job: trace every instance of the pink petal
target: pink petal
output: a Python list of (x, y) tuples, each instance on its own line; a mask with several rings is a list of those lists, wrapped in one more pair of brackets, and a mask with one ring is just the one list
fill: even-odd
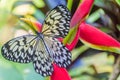
[(87, 16), (91, 9), (92, 5), (94, 1), (95, 0), (83, 0), (82, 2), (78, 7), (71, 20), (70, 26), (73, 27), (78, 23), (82, 21), (84, 18), (85, 20), (86, 15)]

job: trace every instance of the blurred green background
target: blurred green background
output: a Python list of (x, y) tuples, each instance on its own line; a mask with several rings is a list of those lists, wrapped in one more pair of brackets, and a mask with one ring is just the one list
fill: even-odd
[[(59, 3), (56, 0), (56, 3), (53, 3), (54, 0), (53, 1), (47, 0), (0, 0), (0, 49), (4, 43), (17, 36), (27, 34), (31, 31), (29, 25), (19, 20), (21, 19), (18, 18), (23, 17), (29, 18), (31, 19), (35, 19), (42, 23), (44, 19), (46, 13), (54, 6), (51, 5), (55, 5)], [(70, 75), (72, 78), (72, 80), (108, 80), (109, 76), (113, 69), (113, 67), (117, 54), (101, 51), (89, 48), (90, 47), (87, 47), (79, 41), (75, 48), (75, 49), (72, 50), (72, 58), (73, 62), (72, 63), (67, 69), (68, 70)], [(95, 2), (92, 9), (90, 14), (86, 21), (87, 23), (92, 25), (96, 27), (109, 34), (119, 41), (120, 41), (120, 37), (119, 33), (120, 29), (120, 17), (119, 13), (120, 14), (117, 10), (120, 10), (120, 1), (118, 0), (95, 0)], [(0, 53), (0, 80), (48, 80), (48, 78), (45, 78), (35, 72), (33, 67), (32, 63), (26, 64), (22, 64), (9, 61), (4, 59)], [(69, 5), (67, 6), (72, 6), (71, 9), (71, 11), (72, 15), (73, 15), (77, 7), (80, 2), (80, 0), (69, 0), (65, 1), (66, 0), (60, 0), (64, 2), (60, 2), (66, 5), (69, 1)], [(116, 20), (115, 17), (118, 17)], [(120, 78), (116, 79), (119, 80), (120, 80)], [(114, 9), (114, 13), (113, 11)]]

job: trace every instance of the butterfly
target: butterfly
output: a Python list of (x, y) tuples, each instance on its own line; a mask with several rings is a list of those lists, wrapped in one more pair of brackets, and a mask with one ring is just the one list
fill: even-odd
[(9, 41), (3, 45), (1, 49), (2, 55), (2, 56), (8, 60), (21, 63), (27, 63), (32, 62), (34, 67), (35, 71), (43, 76), (48, 76), (52, 75), (53, 70), (53, 66), (52, 64), (53, 62), (59, 66), (59, 67), (63, 67), (66, 68), (69, 64), (70, 66), (71, 60), (71, 54), (69, 50), (59, 41), (58, 40), (59, 37), (63, 38), (68, 34), (70, 26), (70, 20), (71, 18), (69, 10), (64, 6), (62, 5), (58, 5), (49, 12), (46, 17), (43, 23), (42, 31), (41, 32), (37, 32), (37, 30), (35, 35), (29, 34), (31, 35), (26, 35), (15, 38)]

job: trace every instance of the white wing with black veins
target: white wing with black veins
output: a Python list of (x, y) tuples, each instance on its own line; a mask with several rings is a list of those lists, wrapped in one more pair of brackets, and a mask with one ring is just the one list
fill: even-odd
[(54, 61), (58, 66), (63, 67), (65, 68), (69, 66), (71, 62), (71, 53), (70, 52), (61, 42), (54, 38), (50, 37), (45, 37), (44, 39), (49, 48), (50, 52), (50, 56), (52, 57)]
[(67, 9), (68, 8), (62, 5), (60, 5), (56, 7), (49, 12), (45, 19), (44, 23), (43, 24), (42, 33), (45, 35), (55, 37), (64, 37), (68, 34), (70, 26), (70, 20), (71, 18), (69, 10)]
[(36, 36), (32, 35), (24, 35), (26, 36), (21, 36), (13, 39), (9, 41), (5, 44), (4, 43), (4, 47), (3, 45), (2, 47), (1, 51), (2, 49), (2, 54), (6, 59), (16, 62), (23, 63), (27, 63), (32, 61), (32, 59), (34, 48), (36, 45), (37, 41)]

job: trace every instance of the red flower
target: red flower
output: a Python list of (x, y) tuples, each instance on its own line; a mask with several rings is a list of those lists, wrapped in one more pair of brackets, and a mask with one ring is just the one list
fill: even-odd
[(116, 40), (110, 36), (96, 28), (92, 26), (85, 23), (84, 20), (86, 16), (87, 16), (90, 11), (90, 9), (92, 6), (94, 0), (83, 0), (83, 1), (79, 6), (76, 11), (71, 21), (71, 27), (73, 27), (78, 24), (80, 24), (76, 27), (79, 27), (79, 36), (81, 41), (88, 46), (92, 48), (98, 49), (101, 50), (105, 50), (113, 52), (120, 53), (120, 43)]

